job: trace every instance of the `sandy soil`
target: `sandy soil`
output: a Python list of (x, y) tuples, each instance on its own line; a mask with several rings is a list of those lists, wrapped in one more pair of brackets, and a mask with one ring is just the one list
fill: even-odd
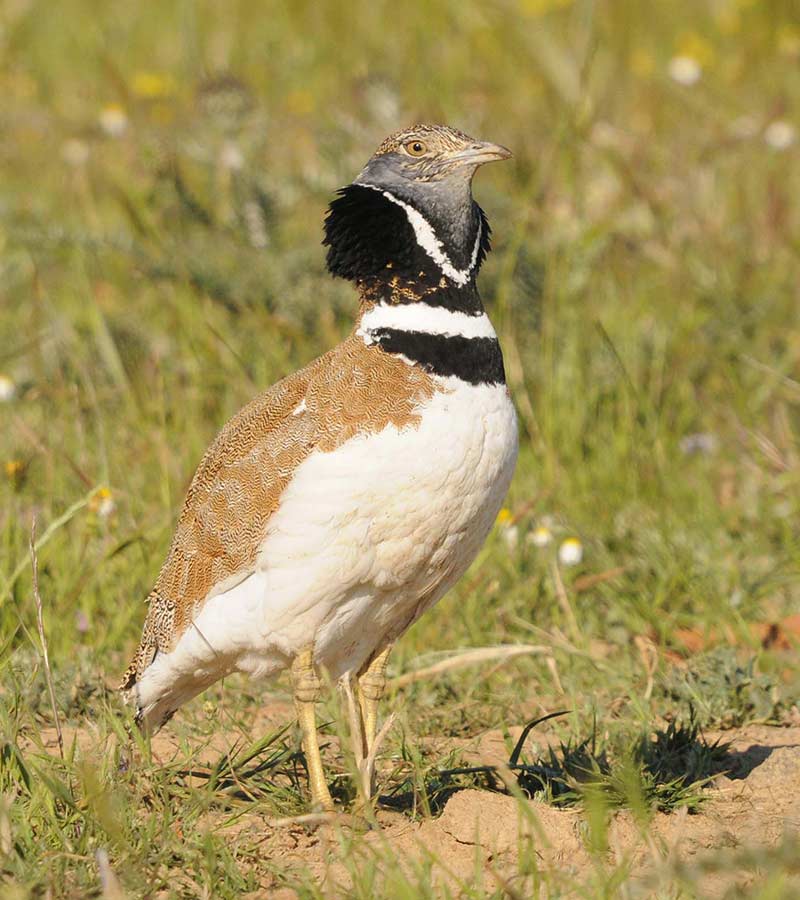
[[(657, 814), (647, 827), (640, 826), (629, 811), (614, 813), (603, 858), (607, 866), (629, 862), (645, 896), (657, 887), (659, 878), (671, 865), (690, 866), (717, 849), (775, 847), (786, 834), (800, 834), (800, 727), (779, 728), (755, 725), (719, 735), (732, 743), (728, 774), (717, 776), (700, 813)], [(587, 848), (587, 825), (580, 811), (556, 809), (531, 801), (521, 814), (516, 800), (503, 794), (467, 789), (454, 793), (439, 817), (417, 822), (402, 814), (381, 810), (378, 814), (379, 827), (362, 835), (362, 851), (380, 855), (389, 848), (409, 870), (422, 861), (432, 860), (432, 878), (453, 890), (458, 883), (472, 884), (480, 872), (487, 889), (506, 885), (513, 893), (519, 850), (528, 843), (534, 847), (540, 870), (556, 879), (568, 896), (571, 885), (586, 882), (597, 865)], [(273, 868), (309, 866), (320, 881), (346, 888), (351, 878), (340, 857), (335, 827), (312, 830), (298, 824), (273, 822), (260, 813), (244, 813), (229, 829), (231, 839), (245, 835), (259, 838), (262, 856), (270, 859)], [(733, 887), (746, 888), (756, 876), (744, 870), (705, 871), (700, 864), (695, 888), (701, 897), (720, 897)], [(496, 764), (508, 758), (502, 734), (488, 731), (461, 749), (472, 763)], [(178, 744), (167, 731), (155, 738), (154, 755), (165, 760), (174, 757)], [(296, 893), (265, 879), (263, 892), (251, 895), (290, 900)], [(92, 735), (86, 730), (75, 734), (79, 745), (90, 751)], [(208, 818), (208, 828), (222, 828), (227, 815)], [(55, 750), (55, 736), (48, 734), (47, 749)]]
[[(644, 830), (627, 810), (614, 814), (610, 829), (606, 864), (630, 861), (645, 894), (656, 887), (663, 867), (678, 859), (683, 864), (702, 859), (709, 851), (724, 848), (776, 846), (786, 833), (800, 833), (800, 728), (747, 727), (724, 735), (724, 739), (733, 741), (730, 774), (717, 777), (701, 814), (689, 815), (685, 810), (670, 815), (658, 814)], [(521, 816), (514, 798), (484, 791), (464, 790), (453, 795), (439, 818), (415, 823), (400, 815), (380, 814), (381, 831), (365, 835), (365, 840), (379, 849), (386, 842), (410, 864), (434, 855), (433, 877), (452, 886), (458, 881), (470, 884), (476, 877), (476, 867), (482, 870), (486, 887), (514, 886), (517, 856), (522, 841), (534, 845), (541, 870), (552, 873), (563, 887), (586, 880), (595, 865), (586, 846), (586, 826), (579, 811), (559, 810), (535, 802), (529, 805), (530, 816)], [(746, 888), (755, 875), (733, 869), (699, 875), (695, 888), (703, 897), (720, 897), (732, 887)], [(342, 864), (324, 865), (324, 840), (304, 849), (319, 852), (319, 874), (346, 886), (347, 872)], [(500, 736), (490, 732), (479, 741), (484, 762), (495, 762), (504, 745)], [(295, 893), (284, 889), (280, 900), (289, 900)]]

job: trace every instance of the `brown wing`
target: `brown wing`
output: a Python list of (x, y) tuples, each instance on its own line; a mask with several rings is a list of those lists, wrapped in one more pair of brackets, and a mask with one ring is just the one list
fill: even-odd
[(158, 651), (170, 651), (213, 589), (226, 582), (232, 583), (251, 572), (269, 520), (296, 468), (316, 448), (328, 452), (361, 431), (379, 431), (390, 423), (403, 428), (415, 422), (418, 405), (434, 393), (434, 384), (426, 373), (353, 337), (276, 385), (246, 406), (228, 423), (204, 455), (190, 486), (166, 560), (148, 600), (149, 607), (140, 646), (124, 677), (122, 689), (131, 688)]
[(138, 652), (125, 674), (123, 688), (131, 687), (159, 650), (168, 651), (183, 632), (204, 599), (217, 584), (246, 573), (254, 561), (261, 535), (297, 462), (313, 447), (314, 424), (304, 415), (292, 415), (304, 399), (315, 367), (322, 361), (318, 360), (278, 383), (247, 405), (228, 422), (204, 455), (190, 484), (167, 557), (148, 599), (149, 607)]

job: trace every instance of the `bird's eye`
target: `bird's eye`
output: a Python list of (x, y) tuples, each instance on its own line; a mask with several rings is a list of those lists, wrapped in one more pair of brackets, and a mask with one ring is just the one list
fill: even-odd
[(412, 140), (405, 144), (406, 151), (412, 156), (418, 157), (423, 155), (427, 149), (425, 144), (418, 140)]

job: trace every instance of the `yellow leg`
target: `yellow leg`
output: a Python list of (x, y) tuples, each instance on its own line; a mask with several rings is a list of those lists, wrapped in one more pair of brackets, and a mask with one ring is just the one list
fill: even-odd
[(379, 703), (385, 691), (387, 662), (392, 646), (391, 644), (379, 653), (364, 672), (359, 676), (359, 699), (362, 715), (364, 740), (365, 744), (364, 751), (366, 757), (371, 756), (377, 729), (377, 714)]
[(327, 811), (334, 811), (334, 805), (326, 781), (318, 742), (315, 715), (315, 705), (320, 695), (320, 681), (313, 664), (313, 647), (306, 647), (294, 660), (291, 671), (295, 705), (302, 736), (302, 743), (308, 769), (312, 806)]

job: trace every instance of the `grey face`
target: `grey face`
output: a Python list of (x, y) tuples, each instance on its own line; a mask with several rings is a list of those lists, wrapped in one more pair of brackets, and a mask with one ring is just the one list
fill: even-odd
[(455, 129), (434, 125), (419, 125), (390, 137), (381, 146), (355, 180), (355, 184), (367, 184), (387, 191), (397, 198), (414, 206), (430, 223), (440, 241), (457, 256), (469, 255), (473, 247), (478, 214), (471, 196), (471, 182), (477, 168), (487, 162), (510, 158), (510, 152), (500, 145), (478, 141)]

